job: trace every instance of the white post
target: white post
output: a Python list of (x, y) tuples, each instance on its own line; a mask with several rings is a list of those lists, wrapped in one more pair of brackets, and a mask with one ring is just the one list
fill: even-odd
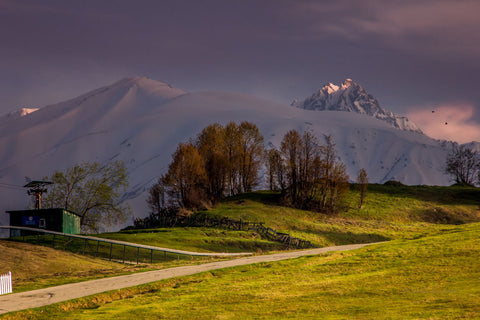
[(12, 293), (13, 289), (12, 284), (12, 274), (10, 270), (8, 273), (8, 288), (9, 292), (7, 293)]
[(0, 276), (0, 294), (12, 293), (12, 273), (9, 271), (7, 274), (3, 275)]

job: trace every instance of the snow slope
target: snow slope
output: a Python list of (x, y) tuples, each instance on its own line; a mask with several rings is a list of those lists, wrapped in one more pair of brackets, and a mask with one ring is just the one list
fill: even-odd
[[(399, 130), (384, 122), (367, 115), (350, 112), (325, 111), (321, 112), (297, 108), (238, 93), (216, 91), (189, 93), (160, 82), (140, 77), (124, 79), (112, 85), (95, 90), (74, 99), (45, 107), (33, 113), (0, 124), (0, 183), (22, 186), (26, 178), (41, 179), (56, 170), (61, 170), (83, 161), (98, 161), (104, 163), (113, 160), (122, 160), (128, 165), (130, 186), (124, 198), (132, 207), (136, 216), (144, 216), (148, 214), (145, 201), (146, 191), (166, 169), (177, 144), (196, 136), (206, 125), (216, 122), (224, 124), (230, 121), (250, 121), (257, 124), (265, 138), (266, 146), (278, 146), (285, 133), (290, 129), (311, 130), (316, 136), (332, 135), (336, 143), (339, 157), (346, 165), (349, 176), (354, 180), (360, 168), (365, 168), (371, 182), (381, 183), (393, 179), (409, 184), (423, 184), (446, 185), (449, 181), (441, 172), (450, 145), (430, 138), (418, 132)], [(26, 208), (29, 200), (23, 190), (1, 188), (0, 212)], [(7, 223), (6, 215), (0, 214), (0, 223)]]

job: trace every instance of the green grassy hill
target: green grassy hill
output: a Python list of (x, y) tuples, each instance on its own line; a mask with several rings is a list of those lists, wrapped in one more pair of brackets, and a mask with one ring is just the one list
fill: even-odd
[(225, 252), (229, 253), (244, 252), (248, 252), (259, 253), (271, 251), (281, 250), (286, 247), (280, 243), (261, 238), (258, 233), (246, 231), (236, 231), (223, 229), (196, 227), (181, 227), (177, 228), (169, 228), (147, 229), (133, 230), (111, 233), (105, 233), (97, 236), (110, 239), (150, 245), (167, 248), (199, 252)]
[(314, 245), (323, 246), (371, 242), (393, 239), (411, 239), (430, 234), (434, 234), (458, 224), (480, 221), (480, 189), (465, 187), (397, 186), (370, 185), (364, 206), (359, 210), (359, 191), (353, 186), (344, 205), (345, 209), (342, 213), (331, 215), (289, 208), (280, 205), (280, 194), (273, 192), (257, 192), (229, 198), (206, 214), (222, 216), (249, 221), (264, 222), (266, 226), (311, 241)]
[[(436, 234), (460, 224), (480, 221), (480, 189), (464, 187), (399, 186), (370, 185), (364, 206), (359, 210), (359, 193), (354, 185), (351, 189), (345, 202), (343, 211), (335, 216), (281, 206), (280, 193), (267, 191), (254, 192), (228, 198), (212, 209), (197, 214), (220, 218), (225, 217), (233, 219), (254, 222), (262, 222), (265, 226), (311, 242), (315, 246), (319, 247), (354, 243), (364, 243), (398, 239), (412, 239), (431, 234)], [(258, 234), (250, 232), (242, 232), (208, 228), (161, 228), (154, 230), (132, 230), (116, 233), (108, 233), (100, 236), (113, 239), (195, 251), (221, 251), (234, 252), (245, 251), (262, 252), (283, 249), (283, 245), (264, 239), (260, 239)]]
[(346, 252), (335, 252), (289, 260), (224, 269), (181, 278), (166, 280), (137, 287), (93, 296), (51, 306), (9, 315), (4, 319), (92, 319), (96, 318), (111, 319), (280, 319), (290, 318), (299, 319), (480, 319), (480, 268), (478, 262), (480, 251), (480, 222), (452, 227), (442, 233), (412, 240), (401, 239)]
[[(264, 223), (268, 227), (311, 241), (316, 246), (323, 246), (393, 240), (387, 243), (349, 253), (336, 253), (270, 264), (243, 267), (163, 282), (131, 289), (114, 297), (109, 294), (45, 309), (44, 318), (63, 317), (59, 309), (96, 308), (108, 318), (123, 318), (116, 310), (123, 310), (126, 317), (148, 318), (148, 310), (156, 310), (161, 318), (167, 315), (171, 318), (186, 318), (195, 313), (207, 319), (221, 314), (226, 318), (279, 318), (296, 315), (295, 309), (313, 319), (318, 313), (324, 318), (384, 318), (393, 319), (412, 318), (455, 319), (460, 317), (479, 318), (480, 292), (478, 259), (479, 253), (480, 221), (480, 189), (464, 187), (392, 186), (370, 185), (364, 207), (358, 209), (359, 195), (355, 187), (351, 190), (342, 213), (330, 215), (289, 208), (281, 205), (279, 192), (256, 192), (228, 198), (216, 207), (198, 214)], [(6, 271), (16, 267), (22, 290), (90, 278), (198, 262), (188, 260), (172, 261), (159, 265), (134, 267), (39, 247), (18, 247), (15, 254), (10, 252), (0, 263), (0, 270)], [(100, 235), (107, 238), (194, 251), (233, 252), (246, 251), (263, 252), (280, 250), (284, 246), (262, 238), (254, 232), (225, 230), (212, 228), (163, 228), (152, 230), (134, 230)], [(86, 318), (100, 316), (93, 311), (68, 313), (68, 318)], [(2, 251), (24, 245), (1, 241)], [(129, 297), (107, 306), (103, 303)], [(19, 312), (19, 319), (26, 314)], [(30, 277), (34, 273), (42, 277)], [(33, 313), (25, 313), (34, 318)]]

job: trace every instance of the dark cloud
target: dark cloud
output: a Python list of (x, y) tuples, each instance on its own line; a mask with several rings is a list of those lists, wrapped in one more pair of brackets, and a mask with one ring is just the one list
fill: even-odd
[(469, 0), (450, 1), (436, 0), (418, 1), (414, 0), (396, 1), (371, 0), (361, 1), (340, 1), (329, 5), (319, 2), (301, 2), (298, 7), (297, 12), (299, 16), (308, 16), (310, 23), (310, 36), (326, 36), (337, 35), (353, 41), (361, 41), (373, 37), (379, 37), (386, 45), (393, 46), (399, 50), (424, 54), (428, 56), (448, 53), (472, 58), (476, 58), (480, 53), (480, 34), (474, 31), (480, 29), (480, 20), (477, 13), (480, 12), (480, 3)]
[(461, 101), (474, 109), (472, 119), (480, 120), (479, 109), (480, 93), (475, 79), (480, 70), (480, 34), (479, 3), (471, 0), (446, 1), (442, 0), (412, 1), (383, 0), (295, 1), (278, 0), (252, 1), (226, 1), (222, 0), (136, 1), (118, 0), (114, 1), (0, 0), (0, 93), (2, 97), (0, 112), (23, 106), (41, 106), (63, 100), (130, 75), (145, 75), (190, 91), (213, 89), (245, 92), (288, 103), (295, 98), (304, 98), (327, 82), (340, 82), (350, 77), (364, 86), (383, 106), (403, 115), (413, 108)]

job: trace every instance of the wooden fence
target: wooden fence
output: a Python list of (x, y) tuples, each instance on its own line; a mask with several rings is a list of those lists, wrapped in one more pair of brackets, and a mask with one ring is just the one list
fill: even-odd
[(8, 274), (0, 275), (0, 295), (10, 293), (12, 293), (12, 273), (10, 272), (6, 273)]
[(236, 220), (224, 217), (214, 217), (203, 215), (195, 215), (191, 216), (186, 216), (164, 217), (160, 219), (152, 219), (152, 217), (148, 217), (144, 219), (136, 219), (134, 228), (139, 229), (145, 228), (166, 227), (178, 226), (179, 227), (212, 227), (243, 231), (255, 231), (261, 235), (271, 240), (283, 243), (289, 248), (310, 248), (314, 246), (308, 241), (288, 235), (290, 234), (278, 232), (271, 228), (264, 226), (264, 223), (258, 222), (251, 222), (239, 220)]
[[(53, 248), (67, 250), (69, 245), (72, 252), (91, 255), (124, 263), (133, 263), (148, 262), (152, 263), (159, 260), (165, 260), (180, 259), (180, 256), (186, 257), (203, 256), (222, 257), (251, 255), (252, 253), (248, 252), (232, 253), (211, 253), (195, 252), (145, 245), (110, 239), (79, 235), (68, 234), (41, 229), (15, 226), (0, 226), (0, 229), (20, 230), (29, 232), (29, 236), (22, 235), (18, 237), (10, 238), (10, 240), (18, 240), (26, 241), (30, 240), (35, 243), (42, 244), (48, 244)], [(147, 252), (148, 254), (141, 254), (141, 249), (143, 253)], [(161, 253), (161, 255), (155, 254), (154, 260), (154, 253)], [(39, 234), (45, 235), (39, 238)], [(74, 244), (72, 240), (76, 240)]]

